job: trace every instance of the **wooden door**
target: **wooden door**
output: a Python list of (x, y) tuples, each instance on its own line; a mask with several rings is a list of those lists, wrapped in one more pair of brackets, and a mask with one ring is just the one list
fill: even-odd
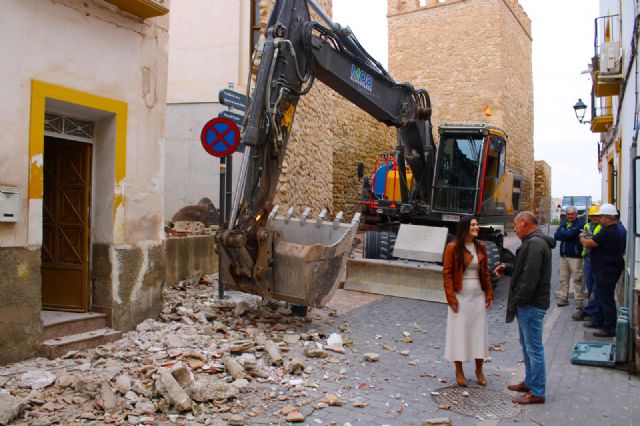
[(42, 308), (84, 312), (88, 310), (89, 258), (89, 217), (92, 147), (89, 143), (76, 142), (45, 136), (44, 165), (43, 229), (42, 264)]

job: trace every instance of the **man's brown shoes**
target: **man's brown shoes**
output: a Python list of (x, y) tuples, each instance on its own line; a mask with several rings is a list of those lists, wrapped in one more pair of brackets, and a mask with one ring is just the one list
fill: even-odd
[(516, 396), (512, 400), (513, 403), (522, 404), (541, 404), (545, 403), (545, 397), (535, 396), (530, 393), (526, 393), (526, 394)]
[(509, 384), (507, 387), (509, 390), (519, 392), (530, 392), (530, 388), (525, 385), (523, 381), (515, 384)]

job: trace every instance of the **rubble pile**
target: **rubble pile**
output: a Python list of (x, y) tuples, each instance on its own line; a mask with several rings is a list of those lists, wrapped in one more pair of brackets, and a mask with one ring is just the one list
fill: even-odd
[(232, 292), (229, 299), (215, 300), (216, 286), (212, 277), (202, 277), (165, 289), (163, 311), (158, 321), (149, 319), (139, 324), (136, 330), (125, 334), (122, 339), (90, 350), (70, 352), (56, 360), (36, 359), (0, 368), (0, 425), (12, 422), (31, 425), (78, 424), (235, 424), (302, 422), (315, 410), (342, 403), (337, 395), (319, 392), (323, 364), (342, 364), (349, 344), (347, 327), (328, 336), (311, 328), (310, 319), (292, 316), (289, 308), (283, 303), (264, 304), (255, 296)]

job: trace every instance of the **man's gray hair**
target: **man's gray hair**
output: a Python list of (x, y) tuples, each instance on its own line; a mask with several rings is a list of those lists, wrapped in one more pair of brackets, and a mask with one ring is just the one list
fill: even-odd
[(538, 225), (538, 221), (536, 217), (532, 212), (528, 211), (521, 211), (516, 217), (516, 218), (520, 218), (525, 220), (530, 223), (536, 225)]
[(576, 213), (577, 215), (577, 210), (575, 206), (568, 206), (565, 211), (567, 212), (565, 213)]

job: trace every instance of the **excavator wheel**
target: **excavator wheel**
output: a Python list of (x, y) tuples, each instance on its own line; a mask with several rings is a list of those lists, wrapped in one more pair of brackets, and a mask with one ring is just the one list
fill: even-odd
[(365, 236), (364, 257), (368, 259), (379, 259), (386, 260), (391, 259), (396, 240), (396, 233), (390, 232), (366, 231)]
[(494, 287), (496, 286), (498, 281), (498, 277), (493, 273), (494, 269), (499, 265), (501, 261), (500, 256), (500, 251), (496, 243), (491, 241), (483, 241), (486, 246), (488, 258), (488, 267), (491, 275), (491, 279)]
[(380, 251), (380, 232), (374, 231), (366, 231), (364, 241), (364, 258), (369, 259), (378, 259)]

